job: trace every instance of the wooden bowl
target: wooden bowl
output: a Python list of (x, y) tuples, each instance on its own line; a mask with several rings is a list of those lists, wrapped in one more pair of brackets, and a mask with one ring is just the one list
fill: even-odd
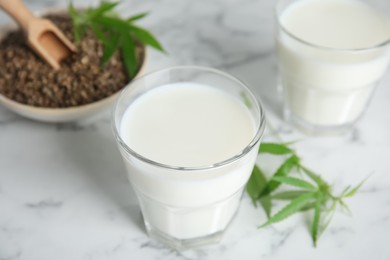
[[(112, 105), (121, 91), (121, 88), (119, 91), (103, 99), (87, 104), (78, 106), (63, 108), (53, 108), (37, 107), (24, 104), (15, 101), (5, 96), (0, 93), (0, 104), (10, 110), (22, 116), (27, 118), (44, 122), (55, 123), (75, 121), (80, 120), (101, 112)], [(12, 23), (0, 27), (0, 40), (7, 35), (9, 31), (17, 29), (16, 24)], [(143, 60), (135, 78), (142, 74), (145, 66), (147, 53), (145, 47)], [(64, 13), (64, 10), (54, 9), (39, 14), (47, 14)]]

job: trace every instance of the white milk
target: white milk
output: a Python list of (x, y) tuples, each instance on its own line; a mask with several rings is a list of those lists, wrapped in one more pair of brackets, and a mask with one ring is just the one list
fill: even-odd
[[(173, 166), (186, 167), (198, 167), (209, 166), (229, 159), (241, 153), (256, 135), (255, 121), (247, 108), (233, 96), (215, 88), (194, 83), (174, 83), (153, 89), (140, 96), (127, 108), (121, 121), (120, 134), (125, 143), (138, 154), (155, 162)], [(258, 142), (256, 147), (249, 153), (233, 162), (220, 167), (198, 170), (174, 170), (144, 162), (134, 157), (124, 155), (130, 179), (139, 197), (147, 228), (167, 235), (176, 239), (189, 239), (208, 235), (224, 230), (237, 210), (243, 188), (250, 175), (257, 153)]]
[(371, 48), (386, 42), (390, 37), (390, 25), (384, 16), (358, 0), (300, 0), (290, 5), (281, 13), (279, 18), (281, 26), (288, 32), (302, 41), (297, 40), (280, 30), (277, 40), (277, 44), (281, 82), (284, 88), (288, 107), (293, 114), (311, 124), (322, 126), (334, 126), (352, 123), (360, 116), (367, 104), (376, 85), (383, 75), (389, 63), (389, 55), (387, 46), (363, 51), (355, 51), (353, 50)]

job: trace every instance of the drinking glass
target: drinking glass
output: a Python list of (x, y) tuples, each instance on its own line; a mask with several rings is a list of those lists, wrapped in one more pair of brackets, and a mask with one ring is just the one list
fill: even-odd
[[(217, 242), (221, 239), (223, 233), (236, 214), (243, 191), (249, 178), (257, 157), (260, 142), (265, 126), (265, 117), (263, 109), (260, 103), (248, 88), (239, 80), (225, 73), (214, 69), (190, 66), (169, 68), (148, 74), (132, 81), (121, 93), (114, 108), (113, 119), (114, 133), (125, 164), (130, 182), (136, 193), (142, 213), (147, 233), (153, 238), (173, 248), (180, 250)], [(223, 161), (203, 167), (180, 167), (163, 164), (142, 156), (126, 144), (121, 137), (120, 129), (122, 119), (127, 108), (137, 99), (145, 93), (168, 83), (190, 82), (203, 84), (226, 92), (233, 96), (247, 108), (256, 126), (256, 130), (253, 138), (242, 151), (238, 151), (236, 155)]]
[[(374, 91), (387, 69), (390, 59), (389, 43), (390, 39), (374, 46), (358, 49), (343, 49), (329, 48), (310, 43), (298, 37), (284, 27), (281, 22), (281, 17), (284, 11), (292, 5), (302, 0), (281, 0), (276, 4), (277, 27), (276, 45), (279, 83), (283, 92), (284, 114), (286, 119), (310, 134), (342, 133), (351, 128), (367, 108)], [(366, 0), (366, 4), (371, 5), (371, 1)]]

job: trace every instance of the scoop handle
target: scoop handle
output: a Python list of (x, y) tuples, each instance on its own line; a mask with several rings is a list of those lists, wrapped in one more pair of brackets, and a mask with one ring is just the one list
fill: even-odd
[(35, 19), (35, 17), (27, 8), (24, 4), (22, 0), (0, 0), (0, 8), (1, 8), (11, 16), (19, 25), (24, 31), (27, 31), (29, 22), (33, 19)]

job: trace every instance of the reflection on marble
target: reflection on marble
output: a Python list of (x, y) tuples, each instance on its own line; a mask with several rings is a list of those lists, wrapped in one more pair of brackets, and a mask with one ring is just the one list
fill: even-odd
[[(348, 202), (353, 212), (353, 217), (338, 212), (329, 230), (321, 238), (317, 249), (312, 247), (307, 227), (308, 215), (297, 215), (282, 223), (262, 229), (256, 228), (266, 219), (261, 209), (254, 209), (248, 197), (244, 196), (239, 213), (220, 244), (213, 246), (178, 253), (150, 240), (145, 233), (140, 212), (135, 195), (126, 178), (124, 168), (111, 131), (110, 111), (82, 122), (67, 124), (50, 125), (29, 121), (0, 108), (0, 260), (137, 259), (147, 260), (222, 259), (226, 260), (241, 259), (297, 259), (301, 260), (362, 259), (390, 260), (388, 241), (390, 226), (390, 117), (387, 112), (390, 108), (390, 77), (389, 72), (375, 95), (368, 111), (352, 132), (344, 136), (319, 138), (307, 137), (280, 119), (280, 103), (276, 89), (276, 70), (273, 43), (273, 1), (261, 0), (221, 0), (207, 1), (153, 0), (145, 1), (124, 1), (121, 11), (125, 15), (149, 10), (152, 14), (141, 23), (157, 34), (168, 51), (168, 56), (150, 50), (147, 72), (170, 65), (185, 64), (207, 65), (230, 72), (245, 81), (264, 102), (270, 126), (264, 140), (275, 140), (276, 135), (287, 141), (303, 139), (295, 145), (308, 166), (319, 172), (339, 189), (348, 184), (356, 184), (367, 175), (373, 174), (362, 191)], [(35, 10), (56, 5), (64, 5), (65, 1), (52, 0), (38, 1), (29, 0), (28, 5)], [(273, 162), (262, 156), (259, 161), (266, 169)], [(376, 0), (382, 3), (384, 9), (390, 12), (390, 1)], [(9, 20), (2, 12), (0, 18), (1, 24)], [(79, 1), (75, 4), (85, 4), (96, 1)]]

